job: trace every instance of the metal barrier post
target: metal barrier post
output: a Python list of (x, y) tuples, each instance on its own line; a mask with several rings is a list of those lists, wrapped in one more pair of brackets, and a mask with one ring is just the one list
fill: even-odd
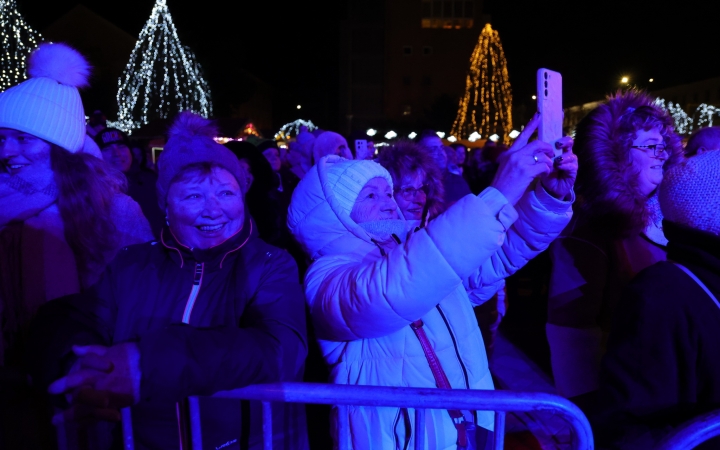
[(132, 423), (131, 411), (130, 407), (126, 407), (121, 409), (121, 414), (123, 441), (123, 450), (134, 450), (133, 430)]
[(425, 416), (426, 410), (421, 408), (419, 409), (415, 409), (415, 450), (424, 450), (425, 446)]
[(263, 440), (264, 450), (273, 450), (273, 435), (272, 412), (272, 407), (271, 403), (267, 401), (262, 401), (262, 408), (263, 420), (262, 424), (263, 430)]
[(338, 413), (337, 429), (338, 443), (339, 450), (348, 450), (350, 446), (350, 435), (348, 413), (348, 407), (345, 405), (338, 405), (337, 409)]
[(506, 413), (505, 411), (495, 411), (494, 428), (493, 438), (494, 442), (493, 450), (503, 450), (504, 446), (505, 425)]
[(709, 439), (720, 435), (720, 409), (697, 417), (687, 422), (679, 427), (662, 441), (657, 449), (661, 450), (692, 449)]

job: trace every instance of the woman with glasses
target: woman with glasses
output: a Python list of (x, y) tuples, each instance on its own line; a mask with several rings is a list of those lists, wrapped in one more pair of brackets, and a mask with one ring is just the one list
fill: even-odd
[(428, 221), (436, 216), (445, 209), (443, 201), (444, 192), (441, 173), (434, 159), (411, 141), (402, 140), (383, 151), (378, 158), (378, 162), (387, 169), (393, 179), (394, 193), (395, 200), (405, 220), (412, 222), (413, 228), (426, 225)]
[(623, 287), (642, 269), (666, 258), (666, 241), (662, 229), (662, 216), (657, 202), (656, 192), (666, 170), (682, 158), (680, 138), (674, 133), (672, 117), (655, 104), (651, 97), (641, 92), (629, 91), (610, 96), (605, 103), (589, 113), (576, 127), (575, 148), (581, 168), (576, 185), (578, 198), (573, 219), (561, 236), (550, 247), (552, 269), (549, 289), (547, 335), (555, 384), (560, 394), (572, 399), (582, 407), (591, 407), (597, 390), (600, 361), (610, 327), (612, 311), (624, 308), (618, 302)]

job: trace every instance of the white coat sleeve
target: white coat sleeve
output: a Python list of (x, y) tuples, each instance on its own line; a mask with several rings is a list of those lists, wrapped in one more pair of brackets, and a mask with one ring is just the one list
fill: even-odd
[(506, 231), (517, 218), (517, 212), (496, 189), (488, 189), (478, 196), (470, 195), (463, 198), (429, 224), (427, 228), (412, 234), (406, 243), (395, 248), (386, 255), (368, 256), (359, 262), (346, 255), (330, 255), (319, 258), (308, 270), (305, 283), (306, 295), (318, 338), (337, 341), (379, 337), (395, 332), (425, 314), (463, 283), (478, 266), (496, 252), (505, 240)]
[(483, 262), (480, 266), (466, 281), (465, 285), (472, 303), (478, 306), (491, 298), (497, 290), (504, 286), (504, 279), (519, 270), (530, 260), (546, 249), (555, 238), (559, 235), (569, 222), (572, 216), (572, 204), (574, 200), (574, 193), (569, 201), (558, 200), (547, 193), (540, 183), (536, 183), (535, 189), (527, 191), (516, 206), (519, 217), (510, 228), (502, 245), (492, 256)]

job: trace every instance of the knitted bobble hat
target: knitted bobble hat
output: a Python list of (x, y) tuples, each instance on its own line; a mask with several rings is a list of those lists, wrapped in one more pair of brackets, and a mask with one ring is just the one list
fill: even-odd
[(675, 166), (666, 173), (659, 189), (659, 196), (660, 206), (665, 219), (700, 230), (720, 235), (720, 170), (720, 150), (713, 150), (690, 158)]
[(324, 157), (321, 161), (328, 167), (325, 172), (326, 182), (325, 188), (330, 191), (335, 199), (336, 206), (339, 207), (342, 213), (349, 216), (360, 192), (369, 180), (377, 177), (384, 178), (388, 183), (391, 189), (393, 185), (391, 176), (387, 170), (379, 164), (373, 161), (365, 160), (349, 160), (333, 155)]
[(236, 179), (243, 193), (246, 182), (244, 173), (236, 156), (226, 147), (218, 143), (214, 139), (218, 134), (218, 130), (212, 122), (193, 112), (185, 111), (180, 113), (168, 132), (168, 140), (158, 160), (158, 180), (156, 185), (159, 205), (163, 212), (166, 208), (167, 194), (174, 178), (179, 173), (188, 165), (205, 162), (218, 164), (230, 172)]
[(90, 67), (85, 58), (73, 48), (61, 43), (43, 43), (28, 57), (28, 71), (29, 79), (7, 90), (0, 94), (0, 127), (26, 132), (74, 153), (83, 149), (86, 134), (84, 110), (78, 89), (87, 86)]

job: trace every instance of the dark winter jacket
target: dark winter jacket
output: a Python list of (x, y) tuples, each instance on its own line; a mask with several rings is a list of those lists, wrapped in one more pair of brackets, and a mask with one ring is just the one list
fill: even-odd
[[(301, 381), (304, 361), (307, 352), (304, 304), (295, 264), (289, 255), (253, 236), (249, 217), (240, 232), (223, 244), (207, 250), (191, 250), (177, 242), (166, 227), (159, 241), (125, 248), (108, 268), (102, 280), (85, 296), (67, 297), (47, 304), (40, 311), (32, 333), (36, 365), (33, 370), (36, 381), (44, 385), (63, 375), (71, 363), (71, 344), (92, 344), (111, 345), (129, 341), (138, 343), (141, 356), (141, 401), (131, 409), (137, 448), (179, 448), (175, 403), (191, 395), (203, 396), (252, 384), (281, 381)], [(261, 444), (260, 406), (232, 400), (201, 399), (203, 448), (215, 448), (234, 442), (223, 449), (259, 448)], [(274, 434), (278, 448), (306, 448), (306, 434), (303, 405), (274, 405)]]
[[(601, 372), (600, 411), (592, 416), (599, 448), (650, 449), (674, 427), (698, 415), (720, 407), (720, 309), (695, 281), (671, 262), (659, 262), (642, 271), (629, 285), (623, 297), (623, 309), (617, 311)], [(664, 221), (664, 231), (669, 240), (668, 258), (685, 266), (697, 276), (716, 297), (720, 298), (720, 237)], [(713, 442), (709, 448), (716, 448), (719, 443)]]

